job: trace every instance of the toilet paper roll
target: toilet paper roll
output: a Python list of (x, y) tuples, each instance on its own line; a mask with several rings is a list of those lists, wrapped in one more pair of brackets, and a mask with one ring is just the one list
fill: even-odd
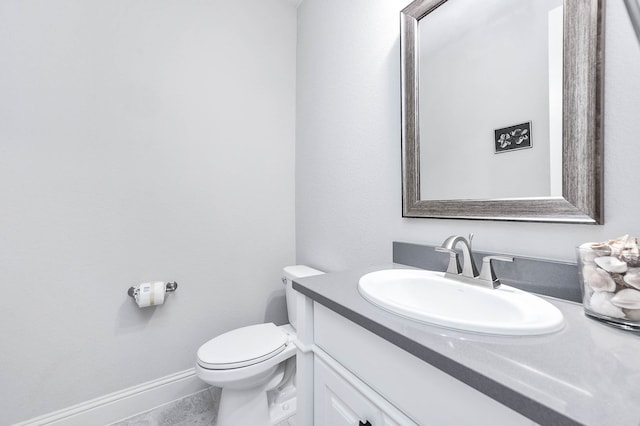
[(164, 302), (166, 291), (166, 286), (164, 282), (151, 282), (140, 284), (135, 299), (139, 307), (145, 307), (159, 305), (163, 304)]

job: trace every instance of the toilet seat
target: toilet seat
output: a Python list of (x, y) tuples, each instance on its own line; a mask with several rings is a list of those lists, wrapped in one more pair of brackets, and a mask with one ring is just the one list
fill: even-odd
[(203, 368), (213, 370), (223, 370), (239, 368), (257, 364), (275, 356), (286, 349), (288, 339), (288, 335), (273, 323), (265, 323), (240, 328), (225, 333), (209, 341), (200, 347), (197, 353), (198, 364)]

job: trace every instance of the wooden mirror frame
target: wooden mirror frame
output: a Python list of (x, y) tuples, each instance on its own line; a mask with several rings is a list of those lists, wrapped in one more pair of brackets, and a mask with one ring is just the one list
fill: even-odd
[(599, 224), (603, 223), (603, 90), (604, 0), (563, 0), (563, 6), (563, 155), (562, 196), (552, 197), (489, 199), (420, 200), (420, 150), (418, 90), (419, 86), (418, 24), (421, 19), (446, 2), (455, 0), (416, 0), (401, 11), (401, 69), (402, 91), (402, 157), (403, 217), (426, 218), (462, 219)]

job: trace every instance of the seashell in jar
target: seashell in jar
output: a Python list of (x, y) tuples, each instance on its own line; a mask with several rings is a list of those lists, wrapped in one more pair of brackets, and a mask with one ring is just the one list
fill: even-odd
[(623, 277), (623, 279), (626, 285), (640, 290), (640, 268), (635, 267), (637, 268), (629, 268), (627, 272)]
[(623, 309), (623, 311), (626, 317), (627, 318), (633, 321), (640, 321), (640, 309)]
[(622, 288), (625, 288), (629, 286), (624, 282), (624, 278), (625, 274), (613, 273), (610, 274), (610, 275), (613, 280), (616, 284), (618, 286)]
[(599, 257), (594, 260), (597, 265), (601, 268), (609, 272), (616, 273), (624, 273), (627, 271), (628, 267), (626, 263), (612, 256), (602, 256), (604, 257)]
[(607, 243), (611, 250), (610, 256), (618, 256), (622, 251), (626, 244), (629, 239), (629, 235), (625, 235), (612, 240), (609, 240)]
[(631, 320), (632, 321), (640, 321), (640, 309), (623, 309), (622, 312), (624, 312), (624, 316)]
[(585, 266), (583, 269), (583, 276), (585, 281), (593, 290), (601, 292), (613, 292), (616, 287), (615, 281), (611, 278), (610, 274), (600, 268), (596, 268), (592, 266)]
[(581, 249), (582, 247), (587, 245), (591, 250), (597, 254), (597, 257), (602, 256), (607, 256), (611, 255), (611, 247), (607, 244), (609, 243), (587, 243), (580, 246)]
[(638, 245), (636, 238), (631, 238), (625, 245), (618, 257), (623, 261), (627, 263), (631, 266), (640, 266), (640, 248)]
[(611, 298), (610, 302), (614, 305), (621, 308), (632, 309), (640, 309), (640, 291), (633, 289), (623, 289), (618, 292)]
[(589, 308), (596, 313), (616, 318), (624, 318), (625, 315), (621, 308), (612, 304), (611, 300), (613, 296), (613, 293), (605, 292), (595, 292), (590, 299), (589, 304)]

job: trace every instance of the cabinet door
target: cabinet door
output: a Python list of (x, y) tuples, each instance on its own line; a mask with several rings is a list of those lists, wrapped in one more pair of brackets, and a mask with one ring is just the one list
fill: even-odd
[(316, 357), (314, 361), (314, 426), (390, 426), (415, 425), (408, 419), (404, 422), (396, 422), (354, 386), (337, 373), (323, 361)]

